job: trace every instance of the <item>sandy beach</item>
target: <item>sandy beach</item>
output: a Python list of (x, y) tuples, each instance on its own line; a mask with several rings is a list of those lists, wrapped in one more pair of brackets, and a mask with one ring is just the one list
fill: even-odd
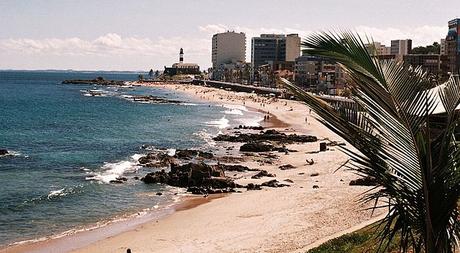
[[(319, 149), (319, 141), (305, 144), (293, 144), (286, 147), (299, 152), (277, 153), (278, 158), (271, 164), (262, 162), (256, 154), (240, 164), (253, 168), (266, 170), (276, 175), (277, 180), (291, 186), (280, 188), (265, 188), (261, 190), (230, 194), (207, 201), (193, 200), (199, 203), (179, 208), (174, 213), (163, 218), (150, 221), (123, 232), (85, 246), (71, 252), (125, 252), (129, 248), (133, 253), (144, 252), (303, 252), (324, 240), (359, 228), (376, 220), (381, 216), (383, 212), (376, 212), (371, 217), (371, 211), (364, 210), (365, 206), (356, 203), (361, 194), (371, 188), (360, 186), (349, 186), (350, 181), (357, 178), (353, 173), (337, 169), (349, 159), (335, 147), (331, 146), (328, 151), (316, 153)], [(263, 124), (268, 127), (287, 133), (307, 134), (332, 141), (342, 142), (344, 141), (319, 123), (307, 106), (299, 102), (281, 99), (277, 100), (246, 93), (239, 93), (206, 87), (178, 84), (156, 84), (175, 92), (184, 92), (196, 98), (213, 103), (238, 105), (269, 114), (271, 118)], [(268, 178), (250, 179), (255, 172), (245, 172), (231, 176), (240, 184), (244, 185), (250, 182), (260, 184)], [(21, 245), (1, 250), (0, 252), (40, 252), (41, 246)], [(278, 167), (287, 164), (293, 165), (294, 169), (282, 170)], [(306, 164), (306, 159), (315, 161), (312, 165)], [(62, 252), (58, 250), (51, 252)]]

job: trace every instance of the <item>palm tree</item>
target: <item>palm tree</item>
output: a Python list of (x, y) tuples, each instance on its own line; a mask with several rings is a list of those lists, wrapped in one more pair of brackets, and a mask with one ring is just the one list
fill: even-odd
[[(350, 80), (348, 87), (359, 111), (336, 109), (317, 97), (282, 79), (283, 84), (300, 99), (310, 106), (318, 115), (321, 122), (352, 145), (355, 149), (342, 147), (342, 151), (349, 155), (351, 162), (347, 164), (347, 168), (362, 176), (372, 177), (376, 182), (377, 187), (363, 195), (362, 201), (375, 201), (373, 208), (388, 208), (388, 213), (379, 226), (379, 233), (381, 241), (379, 249), (385, 251), (395, 236), (400, 235), (400, 248), (402, 252), (412, 251), (429, 253), (452, 252), (459, 246), (460, 228), (458, 203), (460, 190), (460, 144), (457, 138), (456, 131), (459, 121), (459, 114), (456, 110), (460, 103), (460, 84), (458, 76), (451, 76), (447, 81), (433, 90), (435, 84), (421, 68), (414, 68), (394, 60), (381, 61), (368, 53), (361, 38), (352, 32), (338, 33), (322, 33), (311, 35), (302, 43), (304, 53), (327, 58), (336, 61), (344, 69)], [(444, 114), (434, 120), (433, 111), (443, 107)]]

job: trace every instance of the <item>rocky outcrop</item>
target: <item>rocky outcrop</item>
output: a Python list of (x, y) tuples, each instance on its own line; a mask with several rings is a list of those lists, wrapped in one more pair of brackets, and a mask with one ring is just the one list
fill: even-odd
[(280, 166), (279, 167), (280, 170), (286, 170), (293, 169), (296, 167), (290, 164), (285, 164)]
[(190, 149), (184, 149), (182, 150), (177, 150), (175, 153), (174, 157), (180, 159), (186, 159), (199, 158), (210, 159), (214, 158), (214, 155), (212, 153), (208, 152)]
[(263, 189), (261, 187), (263, 186), (268, 187), (272, 187), (276, 188), (281, 187), (288, 187), (291, 185), (287, 184), (283, 184), (278, 181), (274, 179), (263, 183), (259, 185), (259, 184), (250, 183), (244, 187), (248, 190), (259, 190)]
[(258, 141), (252, 141), (244, 144), (240, 147), (240, 151), (245, 152), (268, 152), (273, 150), (274, 148), (275, 147), (271, 144), (266, 142)]
[[(148, 184), (153, 183), (160, 183), (178, 187), (187, 188), (193, 193), (204, 192), (208, 194), (219, 192), (229, 192), (234, 188), (238, 186), (229, 178), (225, 177), (224, 171), (220, 168), (215, 166), (211, 166), (201, 162), (199, 163), (190, 163), (183, 165), (179, 165), (171, 164), (171, 171), (167, 172), (164, 170), (149, 173), (141, 179), (143, 182)], [(215, 191), (215, 189), (223, 189), (220, 191)]]
[(166, 153), (166, 151), (158, 151), (149, 153), (138, 160), (139, 164), (143, 165), (145, 167), (152, 167), (156, 168), (167, 167), (178, 162), (178, 160), (206, 159), (210, 159), (215, 158), (213, 154), (209, 152), (202, 151), (190, 149), (183, 149), (176, 151), (174, 156), (171, 156)]
[(275, 179), (268, 181), (261, 184), (261, 186), (272, 187), (288, 187), (291, 185), (279, 183), (280, 182)]
[(217, 166), (215, 167), (222, 169), (224, 171), (234, 171), (238, 172), (253, 171), (260, 171), (257, 169), (252, 169), (246, 166), (240, 165), (236, 165), (220, 164), (218, 164), (213, 166)]
[(212, 139), (216, 141), (239, 142), (262, 141), (273, 141), (283, 143), (297, 143), (316, 142), (317, 138), (314, 136), (306, 135), (302, 135), (292, 134), (288, 135), (284, 133), (279, 132), (275, 130), (266, 130), (261, 132), (257, 134), (247, 133), (238, 133), (235, 135), (222, 134), (217, 136)]
[(0, 149), (0, 156), (4, 156), (9, 154), (8, 150), (6, 149)]
[(171, 164), (176, 162), (176, 159), (164, 153), (150, 153), (145, 156), (139, 158), (138, 163), (146, 167), (152, 167), (156, 168), (165, 167), (169, 167), (170, 165)]
[(276, 177), (276, 175), (269, 173), (265, 170), (262, 170), (255, 175), (250, 178), (254, 179), (258, 179), (262, 177)]

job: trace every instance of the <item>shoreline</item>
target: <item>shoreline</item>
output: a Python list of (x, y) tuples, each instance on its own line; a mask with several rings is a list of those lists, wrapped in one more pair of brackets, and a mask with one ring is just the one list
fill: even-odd
[[(295, 236), (289, 228), (282, 225), (279, 220), (283, 220), (300, 224), (294, 224), (295, 231), (297, 227), (309, 230), (313, 228), (319, 229), (318, 225), (330, 224), (331, 220), (323, 220), (316, 216), (325, 212), (331, 212), (329, 219), (333, 217), (338, 218), (339, 210), (334, 213), (331, 209), (318, 207), (318, 203), (303, 203), (299, 197), (304, 197), (304, 191), (314, 194), (311, 190), (311, 185), (320, 184), (317, 179), (312, 182), (306, 172), (299, 173), (296, 169), (291, 171), (276, 172), (294, 181), (293, 187), (266, 189), (262, 191), (257, 191), (229, 194), (224, 198), (220, 197), (216, 198), (210, 195), (210, 199), (198, 196), (181, 202), (180, 207), (158, 219), (147, 220), (128, 229), (72, 249), (76, 252), (110, 252), (115, 251), (120, 252), (127, 251), (122, 247), (130, 248), (135, 252), (176, 252), (185, 248), (187, 252), (206, 252), (219, 251), (223, 249), (227, 252), (251, 252), (255, 249), (266, 252), (295, 251), (306, 247), (319, 239), (339, 232), (360, 224), (359, 219), (364, 219), (365, 215), (356, 209), (356, 204), (348, 197), (357, 198), (359, 192), (364, 192), (369, 188), (354, 189), (343, 197), (341, 203), (333, 207), (341, 206), (346, 202), (353, 202), (345, 208), (354, 210), (352, 221), (344, 219), (330, 231), (323, 231), (323, 236), (310, 232), (309, 238), (298, 241), (299, 237), (294, 240), (290, 237)], [(204, 248), (196, 245), (191, 248), (187, 246), (191, 243), (192, 235), (185, 236), (176, 243), (166, 243), (169, 239), (165, 239), (164, 243), (159, 242), (162, 246), (152, 248), (150, 244), (158, 244), (158, 242), (146, 241), (146, 234), (156, 234), (170, 238), (175, 234), (162, 232), (165, 226), (177, 234), (183, 235), (190, 231), (179, 228), (177, 223), (182, 223), (190, 216), (194, 217), (191, 222), (199, 225), (208, 214), (208, 209), (216, 211), (211, 217), (225, 220), (227, 225), (241, 228), (238, 219), (253, 219), (257, 220), (261, 217), (270, 218), (270, 213), (265, 213), (257, 206), (252, 207), (260, 212), (253, 214), (247, 214), (246, 208), (240, 208), (236, 206), (251, 206), (251, 200), (256, 204), (276, 202), (276, 207), (288, 210), (293, 207), (298, 207), (297, 202), (302, 203), (301, 209), (314, 209), (313, 216), (319, 221), (311, 223), (294, 219), (286, 219), (275, 214), (272, 218), (279, 219), (271, 226), (275, 229), (280, 226), (284, 236), (280, 236), (271, 229), (271, 245), (266, 245), (266, 239), (252, 235), (257, 239), (244, 238), (244, 243), (232, 246), (232, 237), (241, 237), (241, 233), (248, 234), (249, 231), (235, 232), (230, 231), (232, 236), (228, 238), (228, 231), (214, 239), (220, 242), (223, 237), (230, 240), (215, 248)], [(308, 117), (308, 125), (298, 116), (307, 114), (307, 107), (299, 102), (282, 100), (273, 103), (252, 94), (231, 92), (207, 87), (176, 84), (163, 84), (159, 85), (146, 85), (166, 88), (172, 91), (183, 92), (197, 99), (218, 104), (244, 105), (248, 110), (266, 113), (270, 114), (270, 121), (260, 123), (265, 127), (278, 129), (283, 132), (296, 133), (309, 133), (322, 138), (328, 137), (337, 140), (337, 138), (315, 120), (313, 115)], [(1, 249), (0, 252), (24, 252), (29, 250), (20, 250), (20, 246), (30, 246), (35, 247), (33, 252), (40, 252), (55, 243), (56, 239), (51, 239), (39, 243), (15, 246)], [(337, 166), (344, 158), (333, 160), (337, 157), (322, 157), (317, 161), (324, 162), (329, 166), (324, 173), (333, 175), (332, 171), (336, 169), (333, 165)], [(279, 159), (284, 163), (303, 164), (303, 158), (299, 159), (299, 154), (294, 158)], [(223, 228), (219, 226), (213, 226), (213, 232), (198, 230), (210, 236), (216, 236)], [(243, 164), (252, 167), (267, 169), (253, 160)], [(131, 239), (143, 243), (143, 247), (129, 246)], [(305, 144), (307, 150), (316, 149), (319, 143)], [(228, 208), (241, 215), (231, 218), (225, 216), (229, 214)], [(329, 193), (317, 199), (322, 201), (333, 196)], [(273, 239), (283, 243), (280, 245), (273, 245)], [(272, 199), (281, 193), (282, 198), (278, 200)], [(302, 190), (307, 188), (304, 183), (310, 184), (310, 190)], [(213, 243), (212, 237), (207, 239), (206, 243)], [(201, 235), (192, 241), (203, 240)], [(242, 184), (252, 180), (241, 179)], [(339, 195), (345, 195), (340, 191), (334, 191)], [(349, 178), (354, 178), (353, 174), (345, 176)], [(75, 234), (64, 238), (80, 236)], [(298, 149), (300, 145), (290, 145)], [(238, 224), (227, 224), (234, 221)], [(289, 191), (295, 187), (294, 193)], [(284, 216), (290, 216), (288, 211)], [(265, 226), (263, 222), (258, 225)], [(279, 213), (283, 210), (276, 209)], [(218, 98), (213, 96), (220, 94)], [(277, 168), (269, 168), (273, 171)], [(231, 204), (229, 208), (224, 207)], [(241, 99), (236, 99), (239, 95)], [(266, 200), (261, 203), (261, 199)], [(262, 244), (265, 248), (260, 248)], [(279, 181), (284, 180), (280, 177)], [(307, 231), (302, 230), (303, 234)]]

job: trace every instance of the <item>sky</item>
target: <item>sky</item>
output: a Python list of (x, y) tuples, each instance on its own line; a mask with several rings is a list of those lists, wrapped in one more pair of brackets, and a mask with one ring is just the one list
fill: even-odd
[(147, 71), (151, 69), (162, 69), (178, 61), (179, 48), (184, 48), (184, 61), (198, 63), (203, 70), (211, 66), (211, 39), (213, 34), (230, 30), (246, 33), (247, 46), (246, 55), (250, 61), (250, 38), (265, 33), (297, 33), (303, 38), (315, 32), (345, 29), (354, 31), (363, 36), (367, 35), (388, 46), (391, 39), (412, 39), (414, 46), (427, 45), (444, 38), (447, 33), (447, 21), (460, 16), (460, 9), (457, 0), (388, 0), (384, 1), (344, 0), (230, 0), (132, 0), (128, 1), (106, 0), (0, 0), (0, 69), (22, 69), (26, 70), (49, 69)]

